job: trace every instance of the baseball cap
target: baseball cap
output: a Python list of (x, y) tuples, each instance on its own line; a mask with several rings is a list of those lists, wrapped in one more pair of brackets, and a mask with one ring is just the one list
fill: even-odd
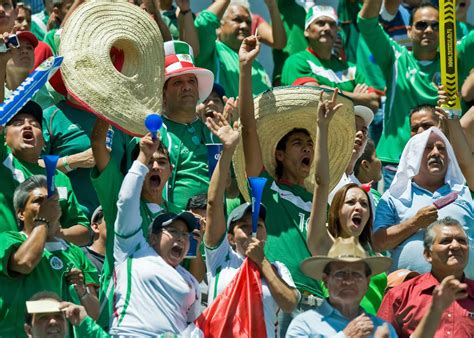
[(17, 35), (18, 39), (22, 38), (26, 39), (31, 42), (34, 48), (36, 48), (38, 44), (38, 40), (34, 34), (29, 31), (19, 31), (15, 34)]
[[(248, 203), (244, 203), (232, 210), (228, 217), (227, 223), (227, 227), (229, 232), (232, 231), (233, 227), (231, 227), (231, 224), (236, 222), (240, 220), (245, 216), (247, 212), (252, 212), (252, 207), (251, 203), (246, 202)], [(265, 221), (266, 217), (266, 207), (262, 204), (260, 204), (259, 216)]]
[(151, 233), (157, 233), (163, 229), (167, 227), (177, 220), (182, 220), (187, 226), (189, 233), (196, 229), (197, 222), (195, 217), (192, 213), (188, 212), (182, 212), (178, 214), (173, 213), (169, 212), (164, 213), (160, 214), (153, 220), (151, 227)]
[[(35, 102), (30, 100), (15, 114), (15, 116), (19, 114), (27, 114), (33, 116), (42, 126), (43, 112), (41, 106)], [(10, 124), (11, 120), (6, 124)]]
[(305, 20), (305, 30), (317, 19), (323, 16), (329, 17), (337, 23), (338, 23), (338, 17), (336, 13), (336, 11), (334, 7), (325, 5), (326, 6), (319, 5), (315, 5), (308, 10)]
[(355, 107), (354, 105), (354, 111), (355, 115), (361, 117), (364, 121), (367, 127), (370, 125), (373, 120), (374, 116), (374, 115), (371, 109), (365, 106), (360, 105), (356, 105)]

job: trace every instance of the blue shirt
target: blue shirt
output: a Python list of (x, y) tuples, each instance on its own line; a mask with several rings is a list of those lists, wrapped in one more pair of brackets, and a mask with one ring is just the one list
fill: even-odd
[[(374, 226), (374, 232), (403, 222), (414, 216), (420, 208), (431, 205), (438, 199), (448, 194), (452, 191), (447, 183), (433, 193), (418, 186), (416, 183), (412, 182), (412, 194), (409, 200), (395, 198), (391, 195), (389, 190), (384, 193), (376, 209), (376, 216)], [(468, 235), (470, 245), (469, 256), (470, 256), (468, 265), (465, 270), (467, 277), (471, 279), (474, 277), (474, 249), (472, 246), (474, 243), (474, 208), (471, 196), (467, 187), (465, 185), (456, 200), (443, 208), (438, 210), (438, 219), (449, 216), (459, 221)], [(431, 271), (431, 266), (425, 259), (423, 255), (423, 240), (425, 229), (423, 228), (390, 251), (393, 264), (390, 271), (401, 269), (407, 269), (425, 273)]]
[[(299, 315), (291, 322), (286, 335), (287, 338), (296, 337), (331, 337), (344, 338), (347, 336), (342, 332), (350, 322), (350, 320), (344, 316), (325, 299), (320, 306), (305, 312)], [(384, 325), (385, 321), (373, 315), (367, 314), (367, 315), (373, 322), (375, 332), (378, 327)], [(387, 323), (391, 337), (398, 337), (392, 325)], [(364, 312), (362, 308), (360, 308), (360, 313)]]

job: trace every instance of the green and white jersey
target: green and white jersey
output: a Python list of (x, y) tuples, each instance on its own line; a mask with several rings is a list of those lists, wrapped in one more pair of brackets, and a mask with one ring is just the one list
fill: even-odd
[[(216, 29), (220, 28), (220, 21), (214, 13), (204, 10), (199, 14), (195, 20), (195, 24), (198, 34), (200, 45), (200, 51), (196, 61), (196, 65), (210, 70), (214, 73), (215, 81), (224, 87), (228, 97), (237, 97), (239, 94), (239, 78), (240, 70), (238, 53), (223, 43), (217, 40)], [(262, 65), (256, 59), (252, 66), (252, 81), (253, 95), (257, 95), (271, 88), (271, 82), (269, 77)]]
[[(44, 111), (43, 122), (43, 134), (45, 142), (43, 154), (54, 154), (62, 157), (79, 153), (85, 151), (91, 147), (91, 133), (96, 120), (96, 116), (67, 101), (62, 101), (55, 105)], [(79, 202), (84, 209), (87, 215), (91, 217), (94, 210), (98, 207), (99, 203), (97, 196), (90, 179), (91, 172), (91, 168), (77, 168), (67, 174), (71, 181), (75, 193)], [(131, 137), (124, 134), (119, 130), (113, 128), (113, 136), (110, 156), (119, 163), (124, 155), (126, 147)]]
[(0, 337), (25, 337), (24, 326), (24, 315), (26, 308), (26, 301), (36, 293), (42, 291), (49, 291), (54, 292), (64, 300), (73, 302), (78, 298), (73, 286), (66, 283), (65, 274), (72, 268), (78, 268), (83, 272), (85, 284), (99, 285), (97, 270), (84, 254), (79, 247), (61, 240), (46, 243), (41, 259), (32, 272), (26, 276), (9, 271), (9, 261), (11, 257), (28, 237), (23, 233), (9, 231), (0, 233)]
[(304, 187), (296, 185), (289, 185), (282, 182), (277, 182), (264, 170), (260, 176), (268, 178), (262, 194), (262, 202), (268, 211), (266, 217), (267, 240), (265, 244), (265, 255), (271, 262), (278, 261), (282, 262), (289, 270), (296, 286), (302, 292), (309, 292), (319, 297), (323, 297), (319, 282), (303, 274), (299, 267), (302, 261), (311, 255), (306, 243), (307, 233), (307, 225), (311, 211), (313, 195), (307, 191)]
[[(409, 113), (411, 109), (420, 104), (427, 104), (436, 105), (437, 99), (437, 92), (436, 85), (440, 78), (440, 63), (439, 54), (433, 61), (420, 61), (415, 58), (412, 52), (401, 46), (387, 36), (379, 24), (378, 18), (364, 19), (359, 17), (358, 21), (360, 30), (383, 73), (387, 86), (387, 98), (385, 106), (383, 131), (377, 147), (377, 155), (383, 162), (398, 163), (402, 152), (410, 136), (409, 119)], [(467, 70), (467, 65), (474, 54), (474, 32), (472, 32), (458, 44), (458, 60), (460, 79)]]
[[(6, 231), (18, 231), (17, 223), (17, 219), (13, 204), (14, 191), (18, 185), (33, 175), (46, 175), (46, 170), (35, 163), (30, 163), (14, 157), (9, 147), (5, 143), (4, 135), (0, 133), (0, 175), (1, 179), (0, 188), (0, 233)], [(62, 213), (60, 221), (62, 227), (67, 228), (79, 224), (89, 227), (89, 221), (79, 204), (72, 188), (69, 178), (63, 173), (56, 169), (55, 183), (59, 196), (59, 202)]]
[[(114, 237), (114, 225), (117, 214), (117, 204), (119, 192), (124, 177), (114, 159), (111, 159), (104, 170), (100, 174), (95, 167), (91, 173), (91, 180), (96, 192), (102, 208), (106, 225), (107, 238), (106, 239), (106, 256), (104, 262), (99, 293), (100, 309), (100, 316), (98, 321), (100, 325), (107, 328), (110, 324), (110, 320), (113, 309), (113, 304), (112, 299), (114, 291), (113, 283), (114, 259), (113, 253)], [(148, 227), (156, 216), (164, 210), (166, 210), (166, 205), (162, 206), (154, 203), (150, 203), (140, 200), (140, 214), (142, 222), (141, 227), (142, 233), (145, 238), (148, 236)]]
[(319, 58), (309, 50), (307, 49), (291, 56), (287, 59), (283, 68), (282, 79), (282, 84), (286, 85), (290, 85), (297, 79), (303, 77), (311, 77), (317, 80), (319, 84), (334, 88), (338, 88), (342, 90), (352, 92), (357, 84), (365, 83), (365, 77), (357, 70), (355, 65), (340, 60), (333, 55), (330, 60), (324, 60)]
[(132, 336), (149, 337), (168, 332), (178, 334), (184, 330), (188, 324), (196, 319), (200, 312), (200, 306), (199, 283), (190, 273), (180, 266), (174, 267), (168, 264), (149, 244), (144, 236), (141, 228), (142, 220), (140, 214), (140, 195), (144, 179), (149, 169), (139, 162), (135, 161), (124, 179), (117, 204), (118, 212), (114, 227), (115, 235), (114, 247), (115, 269), (115, 292), (114, 297), (115, 305), (113, 323), (109, 334), (120, 336)]
[(220, 140), (212, 134), (204, 123), (197, 117), (192, 123), (184, 124), (175, 122), (163, 116), (163, 125), (160, 131), (162, 144), (168, 149), (172, 166), (172, 172), (165, 189), (163, 193), (171, 212), (178, 213), (185, 209), (189, 198), (198, 194), (207, 193), (208, 187), (209, 186), (207, 149), (206, 144), (211, 143), (220, 143)]

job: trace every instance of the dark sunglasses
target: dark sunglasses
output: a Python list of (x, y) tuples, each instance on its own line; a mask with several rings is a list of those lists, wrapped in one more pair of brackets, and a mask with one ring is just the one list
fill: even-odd
[(434, 22), (419, 21), (415, 23), (414, 26), (417, 30), (423, 31), (427, 29), (429, 25), (433, 31), (439, 31), (439, 22), (434, 21)]

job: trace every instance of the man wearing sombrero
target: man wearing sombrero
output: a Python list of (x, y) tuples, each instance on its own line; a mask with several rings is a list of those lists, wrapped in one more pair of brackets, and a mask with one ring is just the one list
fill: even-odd
[(349, 238), (337, 238), (335, 242), (329, 251), (327, 256), (316, 256), (306, 259), (301, 265), (301, 270), (309, 277), (323, 281), (328, 289), (329, 297), (322, 302), (322, 304), (299, 315), (290, 324), (286, 337), (332, 336), (351, 337), (368, 337), (385, 330), (385, 337), (397, 337), (395, 330), (390, 324), (375, 316), (366, 313), (359, 305), (361, 300), (366, 293), (371, 276), (386, 271), (391, 264), (391, 258), (378, 256), (369, 257), (360, 244), (353, 236)]
[[(314, 166), (312, 166), (314, 151), (313, 138), (315, 140), (317, 107), (319, 101), (321, 90), (313, 87), (282, 87), (258, 96), (255, 100), (255, 114), (252, 95), (251, 72), (251, 65), (259, 51), (259, 41), (252, 35), (243, 41), (239, 54), (241, 64), (240, 69), (240, 93), (239, 106), (242, 129), (242, 143), (238, 147), (234, 156), (234, 166), (237, 179), (242, 194), (248, 199), (246, 177), (255, 176), (265, 177), (267, 182), (263, 190), (262, 201), (270, 211), (267, 216), (267, 239), (265, 247), (265, 254), (270, 261), (281, 261), (287, 266), (302, 296), (299, 310), (306, 310), (305, 306), (315, 305), (315, 298), (322, 298), (323, 294), (319, 282), (304, 275), (299, 268), (300, 261), (311, 256), (306, 245), (306, 227), (310, 214), (313, 196), (311, 192), (314, 180)], [(331, 122), (330, 131), (330, 149), (331, 188), (336, 184), (344, 171), (350, 159), (355, 131), (352, 103), (347, 99), (337, 95), (337, 103), (343, 103)], [(282, 333), (291, 318), (282, 321)]]
[(196, 113), (196, 107), (197, 103), (206, 99), (212, 91), (214, 76), (211, 71), (195, 66), (192, 48), (187, 43), (180, 41), (169, 41), (164, 44), (165, 54), (165, 83), (163, 87), (163, 126), (160, 131), (163, 144), (168, 148), (173, 169), (172, 175), (169, 179), (164, 193), (167, 198), (169, 211), (179, 212), (185, 209), (188, 199), (193, 196), (202, 193), (206, 193), (209, 185), (206, 144), (219, 142), (208, 129)]

